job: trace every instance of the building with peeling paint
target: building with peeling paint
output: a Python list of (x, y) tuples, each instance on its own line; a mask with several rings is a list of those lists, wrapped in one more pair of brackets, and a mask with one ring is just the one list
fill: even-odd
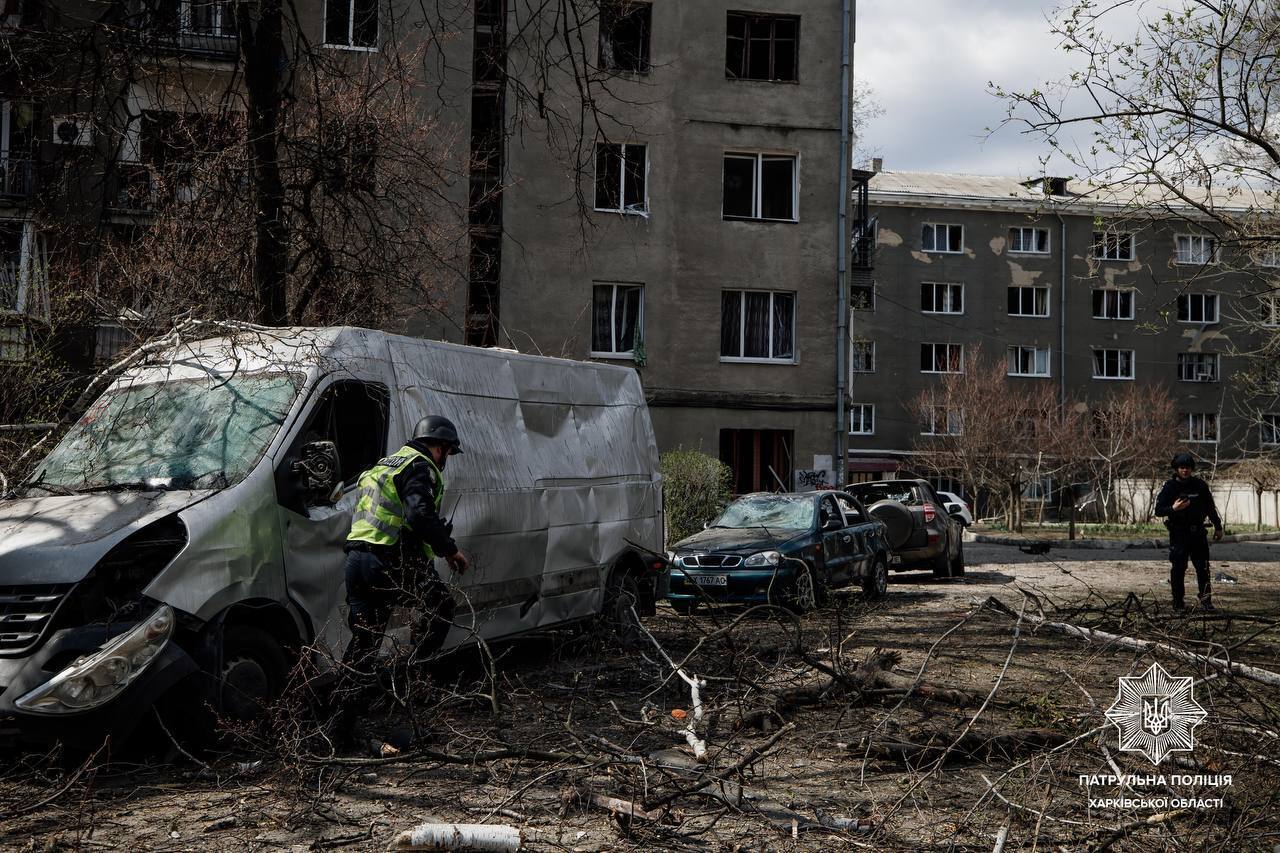
[[(1165, 387), (1175, 402), (1184, 442), (1202, 459), (1224, 463), (1280, 442), (1280, 400), (1243, 396), (1244, 357), (1278, 321), (1275, 254), (1251, 257), (1238, 247), (1219, 246), (1209, 221), (1189, 208), (1156, 217), (1136, 214), (1135, 191), (1106, 193), (1072, 180), (879, 171), (866, 174), (868, 212), (863, 224), (874, 245), (854, 279), (864, 298), (854, 301), (851, 354), (850, 476), (871, 478), (906, 468), (921, 435), (960, 430), (960, 418), (922, 418), (916, 402), (948, 372), (962, 371), (971, 346), (1006, 362), (1009, 381), (1029, 389), (1048, 383), (1066, 400), (1097, 401), (1119, 382), (1155, 383)], [(1218, 200), (1218, 209), (1245, 209), (1239, 195)]]

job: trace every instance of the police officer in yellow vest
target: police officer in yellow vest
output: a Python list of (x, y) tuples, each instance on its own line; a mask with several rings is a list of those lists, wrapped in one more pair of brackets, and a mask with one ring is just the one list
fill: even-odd
[[(392, 456), (383, 459), (361, 475), (359, 495), (346, 545), (345, 576), (349, 626), (353, 635), (343, 659), (349, 675), (367, 686), (373, 681), (376, 658), (393, 606), (414, 601), (432, 610), (426, 643), (442, 643), (452, 615), (452, 598), (432, 567), (435, 556), (443, 557), (458, 574), (466, 570), (470, 563), (451, 537), (452, 525), (439, 516), (445, 485), (443, 473), (449, 456), (463, 452), (456, 428), (448, 418), (434, 414), (419, 420), (412, 439)], [(340, 710), (339, 734), (349, 735), (353, 698), (347, 695)]]

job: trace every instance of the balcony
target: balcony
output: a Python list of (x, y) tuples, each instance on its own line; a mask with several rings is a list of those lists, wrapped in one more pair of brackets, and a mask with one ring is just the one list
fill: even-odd
[(222, 62), (234, 61), (238, 55), (238, 39), (231, 4), (223, 2), (201, 2), (197, 0), (149, 0), (129, 17), (129, 30), (133, 42), (153, 55), (184, 56)]
[(10, 199), (25, 198), (31, 195), (35, 187), (35, 163), (34, 159), (24, 158), (0, 157), (0, 197)]

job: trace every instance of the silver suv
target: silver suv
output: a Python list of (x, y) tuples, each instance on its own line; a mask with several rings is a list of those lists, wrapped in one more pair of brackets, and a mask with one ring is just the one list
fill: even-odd
[(894, 554), (890, 567), (896, 570), (928, 568), (939, 578), (962, 576), (965, 571), (963, 551), (963, 523), (957, 515), (948, 514), (944, 507), (944, 502), (928, 482), (921, 479), (900, 479), (847, 484), (844, 490), (860, 499), (871, 515), (885, 524), (889, 544)]

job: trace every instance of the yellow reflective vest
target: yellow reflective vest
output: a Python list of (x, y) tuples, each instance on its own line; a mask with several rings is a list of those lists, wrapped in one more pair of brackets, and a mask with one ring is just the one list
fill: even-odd
[[(346, 540), (385, 546), (395, 545), (399, 541), (402, 529), (405, 525), (405, 508), (395, 486), (395, 477), (416, 460), (422, 459), (434, 469), (436, 486), (432, 499), (437, 513), (441, 507), (445, 485), (443, 474), (430, 456), (406, 445), (393, 455), (382, 459), (362, 474), (359, 481), (360, 491), (353, 515), (352, 528)], [(421, 544), (427, 560), (434, 559), (435, 553), (425, 542)]]

